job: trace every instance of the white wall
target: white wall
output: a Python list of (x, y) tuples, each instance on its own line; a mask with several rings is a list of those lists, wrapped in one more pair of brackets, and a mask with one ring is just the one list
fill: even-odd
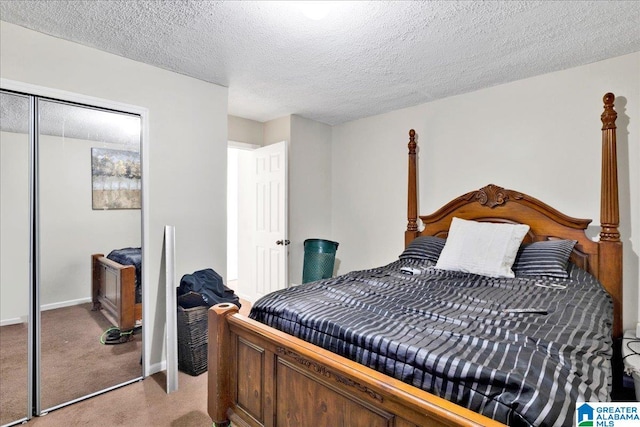
[[(141, 213), (139, 209), (125, 210), (92, 210), (91, 148), (102, 144), (92, 141), (41, 135), (39, 151), (41, 256), (40, 270), (41, 284), (40, 300), (43, 310), (91, 301), (91, 253), (106, 253), (114, 249), (141, 245)], [(26, 134), (0, 132), (2, 148), (0, 159), (2, 203), (2, 239), (0, 293), (0, 324), (13, 323), (26, 320), (28, 316), (29, 272), (29, 142)], [(119, 145), (112, 145), (113, 149), (124, 149)]]
[(163, 361), (165, 300), (164, 295), (164, 273), (161, 267), (164, 225), (176, 226), (177, 277), (209, 266), (224, 276), (226, 272), (226, 156), (227, 140), (227, 89), (87, 47), (28, 30), (5, 22), (0, 22), (0, 77), (8, 79), (58, 89), (147, 108), (149, 112), (149, 143), (148, 174), (149, 192), (145, 195), (149, 208), (148, 239), (149, 245), (145, 248), (149, 281), (147, 285), (148, 295), (145, 317), (153, 323), (152, 333), (145, 338), (145, 358), (155, 367)]
[(239, 178), (238, 170), (239, 164), (238, 153), (241, 149), (228, 147), (227, 152), (227, 272), (226, 281), (238, 280), (238, 241), (239, 211), (238, 207), (239, 195), (239, 188), (238, 190)]
[(228, 118), (228, 138), (230, 141), (241, 142), (256, 145), (262, 145), (264, 137), (264, 123), (235, 116), (229, 115)]
[(633, 329), (638, 318), (640, 231), (640, 52), (580, 67), (544, 75), (351, 122), (334, 127), (332, 145), (332, 203), (333, 235), (339, 242), (342, 261), (340, 272), (371, 267), (394, 261), (403, 249), (403, 238), (406, 227), (407, 147), (409, 129), (414, 128), (418, 134), (419, 156), (419, 214), (429, 213), (455, 197), (490, 183), (525, 192), (572, 216), (595, 219), (589, 233), (596, 236), (599, 226), (602, 95), (609, 91), (616, 93), (621, 222), (620, 229), (624, 245), (624, 327)]
[(0, 225), (1, 241), (0, 254), (0, 325), (24, 322), (28, 317), (29, 287), (29, 237), (30, 233), (29, 220), (30, 203), (29, 198), (29, 139), (27, 134), (0, 132)]
[(289, 142), (291, 139), (291, 116), (287, 116), (269, 121), (263, 123), (263, 145), (268, 145), (283, 141)]
[[(40, 301), (44, 309), (57, 307), (78, 300), (91, 300), (91, 254), (100, 253), (107, 254), (114, 249), (141, 246), (142, 222), (141, 209), (119, 210), (92, 210), (91, 147), (106, 147), (100, 142), (41, 135), (39, 144), (40, 206), (40, 282), (41, 286)], [(125, 149), (123, 145), (109, 144), (111, 149)]]
[[(291, 138), (289, 148), (289, 228), (289, 283), (300, 284), (302, 279), (304, 252), (304, 240), (311, 238), (317, 238), (334, 240), (331, 228), (331, 126), (295, 115), (291, 115)], [(340, 249), (336, 257), (340, 258)]]

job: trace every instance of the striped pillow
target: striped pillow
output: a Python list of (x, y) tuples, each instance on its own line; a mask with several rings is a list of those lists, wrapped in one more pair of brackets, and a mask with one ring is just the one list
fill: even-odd
[(562, 278), (568, 278), (568, 273), (567, 269), (571, 253), (577, 241), (571, 240), (551, 240), (536, 242), (526, 245), (522, 245), (519, 250), (512, 268), (516, 276), (527, 276), (538, 275)]
[(446, 241), (445, 239), (433, 236), (420, 236), (413, 240), (402, 253), (399, 257), (401, 259), (411, 258), (416, 259), (424, 259), (436, 262), (438, 259)]

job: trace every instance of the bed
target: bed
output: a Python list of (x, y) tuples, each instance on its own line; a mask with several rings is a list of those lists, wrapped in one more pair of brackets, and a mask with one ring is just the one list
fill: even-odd
[[(418, 229), (415, 131), (409, 133), (408, 225), (405, 234), (406, 253), (418, 241), (448, 237), (456, 219), (495, 224), (528, 224), (523, 244), (572, 241), (566, 277), (540, 282), (537, 277), (485, 280), (490, 287), (507, 293), (478, 294), (478, 284), (467, 284), (465, 274), (437, 271), (446, 281), (421, 283), (422, 270), (436, 270), (432, 261), (403, 257), (389, 265), (308, 284), (264, 297), (271, 300), (271, 305), (258, 301), (249, 316), (275, 322), (280, 330), (240, 314), (234, 305), (220, 304), (209, 310), (208, 411), (215, 424), (224, 426), (230, 421), (239, 426), (424, 426), (571, 425), (576, 400), (608, 400), (612, 381), (612, 341), (621, 336), (622, 246), (618, 229), (619, 220), (614, 101), (614, 94), (605, 94), (602, 121), (601, 229), (597, 243), (584, 234), (590, 220), (569, 217), (531, 196), (491, 184), (456, 198), (432, 214), (419, 217), (425, 228)], [(360, 350), (325, 338), (329, 335), (353, 338), (353, 324), (340, 324), (340, 317), (361, 317), (368, 303), (365, 328), (374, 332), (351, 340), (363, 343)], [(540, 371), (517, 387), (508, 377), (519, 375), (533, 364), (516, 365), (522, 361), (539, 357), (545, 354)], [(370, 348), (378, 348), (395, 346), (394, 357), (402, 360), (400, 365), (372, 357)], [(454, 324), (453, 330), (410, 322), (425, 315)], [(433, 301), (417, 302), (411, 293), (438, 295), (446, 311), (432, 309)], [(515, 356), (499, 347), (481, 344), (493, 338), (495, 344), (512, 346), (523, 342)], [(484, 337), (465, 333), (472, 322), (484, 322)], [(407, 361), (420, 359), (424, 368), (443, 366), (442, 370), (423, 373)], [(336, 298), (346, 280), (361, 296), (344, 293)], [(462, 306), (466, 300), (474, 302), (462, 317), (451, 306)], [(479, 312), (499, 312), (501, 323), (479, 316)], [(331, 306), (333, 310), (313, 318), (317, 306)], [(329, 350), (282, 331), (288, 331), (328, 346)], [(435, 345), (422, 350), (416, 344), (430, 337)], [(504, 359), (511, 359), (516, 366), (504, 373)], [(532, 325), (545, 332), (541, 337), (526, 330)], [(389, 298), (371, 302), (370, 295), (386, 294)], [(523, 305), (532, 312), (504, 312)], [(379, 328), (386, 313), (396, 316)], [(392, 341), (398, 335), (410, 336), (408, 341)], [(422, 336), (416, 325), (433, 330)], [(316, 304), (303, 306), (312, 294)], [(294, 299), (294, 293), (303, 294), (303, 299)], [(559, 382), (557, 376), (564, 376), (567, 382)], [(404, 313), (392, 311), (400, 305)], [(549, 340), (548, 331), (556, 340)]]
[(92, 301), (94, 310), (102, 310), (115, 326), (124, 332), (133, 330), (136, 326), (136, 322), (142, 322), (141, 265), (141, 248), (124, 248), (111, 251), (106, 257), (102, 254), (93, 254), (91, 258), (92, 266)]

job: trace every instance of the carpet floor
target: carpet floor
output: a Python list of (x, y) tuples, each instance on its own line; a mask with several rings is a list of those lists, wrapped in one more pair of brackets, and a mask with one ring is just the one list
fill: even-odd
[(194, 377), (179, 371), (178, 390), (170, 394), (166, 394), (166, 375), (162, 371), (143, 380), (57, 410), (41, 417), (34, 418), (28, 422), (27, 426), (31, 425), (39, 427), (96, 426), (118, 426), (191, 427), (211, 427), (212, 422), (207, 413), (207, 372)]
[[(166, 372), (159, 372), (142, 380), (53, 411), (44, 416), (32, 418), (26, 425), (42, 427), (60, 427), (93, 425), (98, 426), (142, 426), (175, 427), (211, 427), (212, 423), (207, 413), (207, 372), (194, 377), (179, 371), (178, 390), (170, 394), (166, 394)], [(251, 306), (250, 302), (242, 300), (241, 313), (247, 315)], [(102, 350), (107, 349), (112, 352), (125, 352), (117, 349), (124, 345), (104, 346), (100, 344)], [(11, 398), (3, 393), (1, 397), (2, 412), (4, 412), (6, 400)], [(2, 349), (8, 348), (5, 344), (8, 335), (2, 333)], [(136, 347), (137, 354), (135, 363), (139, 373), (139, 347)], [(101, 315), (88, 309), (88, 315)], [(23, 357), (26, 361), (26, 344)], [(80, 322), (83, 329), (89, 327)], [(136, 346), (140, 345), (138, 335)], [(61, 365), (70, 364), (59, 361)]]
[[(44, 410), (128, 381), (142, 375), (142, 367), (140, 363), (142, 340), (140, 334), (135, 334), (129, 342), (116, 345), (103, 345), (100, 341), (101, 334), (112, 326), (101, 312), (91, 310), (91, 304), (88, 303), (41, 312), (42, 332), (41, 337), (41, 406)], [(1, 371), (0, 384), (0, 425), (25, 416), (26, 410), (27, 382), (27, 324), (18, 324), (0, 327), (0, 367)]]

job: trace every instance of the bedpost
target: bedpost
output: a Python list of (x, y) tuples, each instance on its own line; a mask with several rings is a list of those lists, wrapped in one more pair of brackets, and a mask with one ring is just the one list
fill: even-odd
[(92, 311), (96, 311), (101, 309), (101, 304), (99, 300), (100, 290), (100, 279), (101, 281), (99, 266), (99, 259), (105, 255), (101, 254), (93, 254), (92, 257)]
[(212, 306), (208, 312), (208, 383), (208, 412), (215, 426), (229, 426), (227, 411), (231, 406), (232, 400), (230, 382), (231, 364), (235, 362), (231, 358), (231, 335), (227, 320), (227, 316), (238, 312), (237, 305), (228, 303), (223, 303)]
[(601, 116), (602, 124), (602, 161), (601, 184), (601, 223), (599, 261), (599, 279), (610, 292), (614, 306), (614, 314), (613, 337), (618, 338), (622, 336), (622, 244), (618, 228), (619, 224), (618, 182), (617, 171), (616, 128), (615, 123), (617, 116), (614, 106), (615, 95), (610, 92), (603, 96), (604, 110)]
[(408, 199), (407, 214), (408, 218), (407, 229), (405, 233), (405, 247), (418, 235), (417, 216), (417, 186), (416, 182), (417, 178), (416, 173), (416, 149), (417, 145), (415, 141), (415, 129), (410, 129), (409, 134), (410, 139), (408, 146), (409, 151), (408, 164)]

